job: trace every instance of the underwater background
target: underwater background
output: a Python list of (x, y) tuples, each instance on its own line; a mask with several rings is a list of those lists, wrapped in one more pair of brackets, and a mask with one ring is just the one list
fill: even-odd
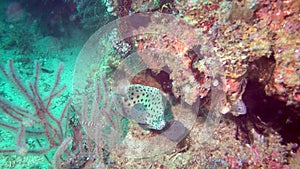
[(294, 0), (102, 0), (1, 0), (0, 5), (0, 153), (0, 168), (35, 169), (61, 168), (66, 169), (97, 168), (148, 169), (257, 168), (291, 169), (300, 167), (300, 0)]

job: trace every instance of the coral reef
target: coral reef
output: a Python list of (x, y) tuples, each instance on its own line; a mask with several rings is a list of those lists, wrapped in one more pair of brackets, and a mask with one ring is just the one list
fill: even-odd
[[(176, 1), (160, 3), (160, 9), (153, 8), (145, 1), (146, 5), (138, 8), (133, 5), (137, 1), (131, 1), (127, 4), (116, 7), (116, 2), (107, 5), (113, 8), (113, 14), (121, 17), (117, 24), (119, 31), (119, 38), (129, 40), (134, 48), (127, 57), (119, 58), (111, 68), (115, 70), (113, 74), (118, 71), (125, 74), (131, 83), (152, 86), (161, 90), (173, 97), (172, 113), (176, 115), (181, 114), (173, 110), (179, 102), (191, 105), (198, 104), (197, 99), (201, 100), (200, 112), (209, 111), (205, 114), (198, 113), (198, 116), (221, 116), (213, 113), (226, 114), (226, 117), (236, 116), (243, 116), (253, 123), (257, 123), (270, 128), (272, 122), (268, 124), (264, 123), (266, 113), (255, 113), (245, 93), (247, 86), (254, 84), (265, 90), (264, 92), (289, 106), (290, 113), (299, 118), (298, 103), (299, 84), (298, 59), (298, 38), (299, 29), (297, 25), (298, 3), (294, 1), (273, 1), (269, 2), (251, 0), (247, 1)], [(227, 127), (223, 121), (216, 131), (216, 138), (212, 138), (211, 146), (215, 147), (219, 144), (226, 144), (222, 139), (230, 140), (239, 147), (231, 152), (226, 147), (207, 149), (202, 147), (204, 152), (215, 152), (217, 148), (220, 152), (204, 154), (199, 152), (203, 142), (197, 144), (197, 138), (208, 139), (209, 135), (203, 135), (197, 128), (203, 129), (202, 124), (192, 130), (188, 138), (196, 148), (187, 150), (183, 167), (187, 166), (197, 168), (197, 166), (208, 167), (239, 168), (252, 166), (263, 167), (287, 168), (288, 160), (286, 156), (295, 150), (282, 144), (282, 127), (271, 129), (263, 133), (254, 126), (246, 127), (248, 131), (237, 130), (240, 126), (231, 118), (225, 123), (236, 128)], [(141, 130), (137, 124), (129, 123), (130, 128), (125, 141), (128, 149), (135, 149), (134, 153), (139, 154), (142, 148), (134, 144), (148, 143), (151, 136), (156, 133)], [(118, 162), (131, 161), (126, 164), (116, 164), (115, 168), (122, 165), (129, 167), (138, 166), (139, 160), (133, 161), (119, 156), (118, 152), (112, 152), (112, 157)], [(148, 160), (142, 160), (143, 166), (162, 167), (173, 166), (160, 161), (152, 165)], [(239, 132), (246, 133), (252, 139), (238, 138)], [(197, 154), (194, 160), (198, 162), (189, 161), (189, 154)], [(217, 89), (220, 94), (217, 98), (213, 97), (213, 89)], [(117, 80), (122, 81), (124, 77), (112, 77), (112, 84)], [(143, 11), (160, 11), (147, 15)], [(174, 14), (175, 17), (169, 17), (163, 13)], [(281, 113), (274, 106), (274, 114)], [(286, 11), (281, 14), (275, 12), (279, 10)], [(176, 152), (173, 156), (182, 156)], [(221, 134), (222, 128), (227, 131)], [(107, 76), (111, 76), (111, 72), (107, 72)], [(273, 141), (275, 146), (268, 144)], [(110, 58), (116, 58), (113, 53)], [(161, 73), (167, 74), (167, 79)], [(257, 121), (252, 121), (253, 115)], [(103, 62), (105, 66), (110, 62)], [(210, 159), (208, 163), (203, 160)], [(148, 5), (149, 9), (143, 9)], [(132, 58), (131, 55), (138, 56)], [(291, 5), (288, 9), (287, 4)]]
[(299, 38), (300, 23), (298, 15), (299, 15), (299, 10), (300, 2), (291, 0), (293, 1), (281, 1), (267, 2), (261, 1), (262, 8), (256, 12), (259, 20), (257, 26), (260, 31), (256, 34), (260, 35), (263, 33), (268, 33), (270, 38), (268, 38), (270, 45), (270, 50), (276, 62), (276, 64), (270, 81), (266, 86), (266, 92), (270, 95), (274, 96), (283, 101), (288, 105), (300, 106), (299, 97), (300, 73), (298, 68), (300, 63), (299, 56)]
[[(192, 105), (199, 97), (203, 100), (210, 96), (211, 87), (218, 86), (225, 95), (220, 101), (218, 112), (225, 114), (229, 113), (238, 116), (250, 113), (249, 118), (253, 115), (253, 109), (248, 109), (249, 98), (246, 103), (244, 94), (248, 85), (256, 84), (263, 88), (265, 93), (292, 107), (289, 114), (299, 117), (297, 109), (299, 105), (299, 63), (298, 53), (299, 29), (298, 25), (299, 5), (297, 1), (270, 1), (270, 2), (250, 0), (248, 1), (223, 1), (219, 2), (213, 1), (206, 2), (202, 1), (175, 1), (171, 4), (162, 4), (162, 11), (174, 13), (177, 17), (173, 19), (166, 18), (159, 20), (161, 14), (155, 14), (150, 17), (141, 15), (137, 20), (144, 20), (137, 24), (129, 19), (125, 19), (119, 27), (128, 27), (122, 34), (125, 38), (129, 37), (126, 31), (131, 30), (134, 43), (137, 52), (150, 71), (143, 73), (145, 77), (158, 74), (163, 70), (168, 73), (171, 83), (168, 93)], [(254, 166), (261, 167), (289, 168), (286, 156), (292, 150), (282, 145), (281, 135), (282, 130), (275, 127), (273, 131), (266, 132), (270, 135), (262, 134), (254, 127), (250, 127), (253, 140), (246, 144), (241, 143), (243, 139), (235, 141), (241, 149), (232, 151), (236, 153), (249, 151), (250, 156), (230, 154), (225, 158), (221, 156), (212, 158), (210, 162), (200, 165), (204, 167), (229, 167), (234, 168)], [(134, 81), (138, 83), (150, 83), (155, 85), (160, 84), (161, 89), (163, 85), (158, 79), (144, 78), (138, 75)], [(158, 167), (169, 166), (169, 164), (154, 164)], [(220, 139), (226, 139), (225, 134), (219, 133)], [(266, 114), (255, 114), (259, 119)], [(275, 147), (267, 144), (273, 140)], [(201, 156), (199, 160), (207, 159), (207, 156)], [(232, 132), (237, 130), (224, 127)], [(196, 137), (197, 133), (191, 137), (193, 141)], [(196, 164), (188, 163), (195, 168)], [(264, 123), (259, 120), (255, 123)], [(207, 152), (215, 150), (203, 150)], [(225, 149), (220, 150), (223, 154)], [(274, 109), (274, 114), (278, 110)], [(259, 141), (262, 137), (264, 141)], [(280, 131), (280, 134), (275, 131)], [(266, 142), (266, 144), (259, 143)]]
[(114, 29), (110, 32), (108, 40), (111, 41), (112, 46), (122, 58), (127, 57), (125, 56), (129, 54), (128, 53), (132, 50), (132, 48), (131, 44), (127, 43), (126, 41), (122, 39), (117, 29)]
[(230, 168), (291, 168), (287, 165), (288, 159), (287, 155), (296, 145), (291, 145), (285, 146), (280, 143), (281, 139), (277, 132), (270, 131), (268, 135), (259, 134), (253, 129), (248, 134), (251, 138), (251, 143), (245, 143), (246, 137), (238, 131), (238, 126), (229, 118), (227, 118), (222, 121), (215, 131), (212, 138), (208, 140), (204, 143), (201, 141), (202, 137), (199, 137), (199, 129), (203, 126), (196, 125), (186, 140), (178, 145), (178, 147), (165, 154), (159, 155), (150, 159), (130, 159), (126, 157), (118, 156), (120, 157), (114, 156), (115, 162), (111, 167), (114, 168), (122, 167), (127, 168), (142, 168), (146, 167), (161, 168)]
[(80, 21), (83, 27), (90, 30), (92, 29), (93, 30), (98, 28), (103, 24), (107, 23), (112, 17), (107, 13), (113, 11), (109, 8), (108, 3), (106, 3), (107, 7), (101, 0), (73, 0), (73, 1), (76, 6), (77, 11), (75, 12), (74, 13), (74, 17), (77, 17)]
[[(198, 97), (202, 98), (206, 96), (209, 90), (211, 73), (213, 67), (208, 60), (214, 60), (213, 58), (209, 58), (203, 62), (202, 67), (198, 66), (201, 69), (194, 68), (193, 62), (200, 60), (195, 52), (193, 54), (192, 46), (200, 46), (200, 36), (192, 28), (184, 24), (177, 25), (178, 20), (174, 20), (167, 23), (161, 23), (158, 18), (163, 16), (153, 16), (147, 26), (147, 27), (136, 30), (139, 33), (133, 32), (135, 34), (146, 32), (146, 33), (137, 35), (135, 38), (136, 44), (136, 50), (147, 65), (147, 66), (155, 71), (157, 71), (167, 66), (170, 72), (170, 78), (172, 81), (172, 93), (177, 97), (182, 96), (186, 102), (191, 105), (196, 101)], [(202, 54), (203, 56), (210, 57), (210, 52), (203, 54), (204, 50), (200, 48), (195, 48), (196, 52)], [(169, 32), (166, 26), (163, 25), (167, 25), (174, 28), (172, 32)], [(152, 30), (156, 30), (155, 34), (148, 34), (147, 32), (152, 32)], [(182, 93), (186, 93), (183, 96)]]

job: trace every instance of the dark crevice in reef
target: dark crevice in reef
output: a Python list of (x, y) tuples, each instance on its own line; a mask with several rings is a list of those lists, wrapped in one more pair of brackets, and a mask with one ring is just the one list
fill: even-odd
[[(148, 69), (146, 70), (148, 74), (156, 80), (161, 86), (163, 91), (166, 93), (173, 95), (172, 90), (172, 84), (173, 80), (170, 79), (169, 75), (170, 74), (165, 71), (163, 71), (163, 70), (157, 73), (151, 70), (152, 69)], [(166, 69), (168, 68), (163, 68)]]
[(283, 139), (283, 143), (294, 142), (300, 144), (300, 121), (299, 112), (297, 112), (297, 109), (291, 106), (286, 106), (285, 102), (280, 101), (273, 97), (265, 95), (263, 86), (261, 84), (249, 81), (245, 92), (243, 98), (244, 101), (247, 106), (248, 115), (247, 116), (250, 121), (254, 123), (255, 128), (261, 132), (264, 130), (264, 126), (273, 128), (276, 131), (281, 135)]
[[(266, 95), (264, 89), (266, 81), (258, 81), (262, 78), (269, 80), (272, 73), (275, 62), (274, 58), (270, 57), (271, 58), (263, 58), (255, 62), (255, 70), (249, 72), (248, 76), (248, 81), (246, 89), (243, 95), (243, 100), (247, 107), (247, 115), (243, 117), (239, 117), (239, 120), (244, 121), (249, 121), (256, 130), (261, 133), (266, 133), (267, 129), (271, 127), (281, 135), (283, 139), (283, 143), (293, 142), (300, 144), (300, 114), (299, 109), (292, 106), (286, 106), (285, 102), (281, 101), (274, 97)], [(245, 125), (240, 127), (246, 130)]]

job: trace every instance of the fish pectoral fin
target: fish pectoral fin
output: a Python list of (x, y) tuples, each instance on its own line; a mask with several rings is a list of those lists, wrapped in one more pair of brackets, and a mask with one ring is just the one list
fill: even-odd
[(131, 119), (135, 120), (137, 123), (142, 124), (147, 124), (147, 121), (148, 113), (145, 106), (143, 104), (139, 103), (138, 103), (133, 106), (132, 107), (130, 110), (130, 115), (129, 115)]

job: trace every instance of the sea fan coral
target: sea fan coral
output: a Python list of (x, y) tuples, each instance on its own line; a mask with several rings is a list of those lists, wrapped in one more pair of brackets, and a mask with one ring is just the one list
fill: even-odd
[[(8, 149), (0, 150), (0, 152), (17, 152), (23, 155), (29, 153), (44, 154), (53, 149), (61, 145), (66, 137), (66, 130), (65, 126), (67, 125), (68, 117), (66, 113), (70, 105), (71, 100), (67, 101), (64, 108), (58, 117), (55, 116), (52, 108), (52, 104), (56, 97), (60, 94), (65, 90), (66, 86), (60, 87), (61, 73), (64, 66), (60, 66), (56, 76), (55, 82), (50, 92), (45, 97), (39, 88), (39, 83), (40, 65), (37, 61), (33, 82), (30, 82), (28, 87), (22, 81), (15, 72), (12, 59), (9, 62), (9, 72), (2, 66), (0, 68), (6, 79), (13, 83), (19, 90), (24, 96), (31, 108), (27, 108), (11, 103), (7, 101), (3, 98), (0, 99), (0, 106), (1, 110), (5, 113), (7, 117), (2, 117), (0, 122), (0, 126), (7, 128), (14, 131), (18, 134), (16, 139), (17, 141), (17, 149)], [(36, 139), (38, 143), (41, 147), (36, 149), (28, 148), (26, 144), (25, 145), (25, 140), (29, 135)], [(40, 136), (44, 136), (47, 142), (43, 147), (39, 140)], [(4, 120), (8, 117), (14, 122), (9, 122), (8, 120)]]

